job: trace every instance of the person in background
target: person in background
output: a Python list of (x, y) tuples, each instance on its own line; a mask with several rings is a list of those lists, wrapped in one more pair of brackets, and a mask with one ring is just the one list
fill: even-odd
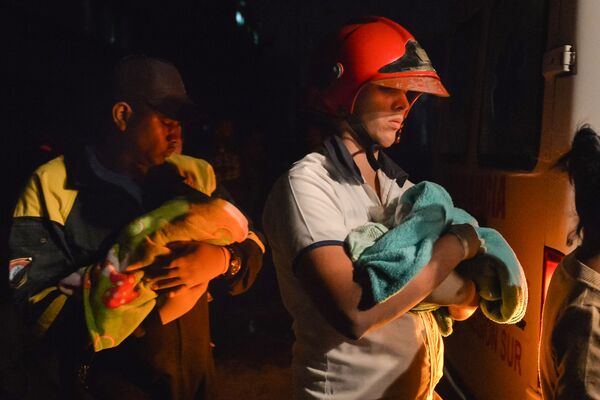
[[(370, 222), (381, 222), (395, 212), (400, 197), (412, 184), (403, 170), (382, 151), (399, 141), (402, 127), (412, 106), (421, 93), (428, 93), (444, 97), (448, 94), (423, 49), (409, 32), (397, 23), (383, 17), (370, 17), (345, 26), (322, 48), (314, 68), (312, 108), (321, 118), (320, 128), (327, 137), (320, 151), (308, 154), (277, 181), (267, 200), (263, 217), (263, 226), (271, 248), (284, 304), (293, 317), (296, 340), (293, 351), (293, 391), (295, 399), (335, 399), (354, 400), (391, 399), (437, 399), (434, 388), (442, 373), (443, 342), (436, 323), (429, 312), (415, 314), (406, 312), (425, 299), (441, 304), (453, 305), (455, 319), (466, 319), (475, 311), (478, 298), (473, 282), (454, 273), (454, 269), (462, 260), (475, 256), (480, 245), (476, 232), (470, 225), (442, 235), (435, 243), (430, 261), (402, 290), (385, 301), (365, 308), (363, 301), (366, 289), (355, 281), (352, 262), (344, 248), (344, 241), (351, 230)], [(452, 287), (436, 292), (447, 279)]]
[(238, 153), (238, 146), (234, 123), (232, 120), (224, 118), (219, 120), (216, 124), (214, 132), (214, 142), (213, 149), (214, 153), (211, 158), (211, 162), (215, 170), (217, 177), (221, 182), (230, 183), (236, 183), (240, 176), (240, 156)]
[(183, 241), (148, 269), (148, 285), (163, 297), (191, 296), (197, 299), (190, 310), (171, 322), (163, 324), (157, 310), (153, 310), (136, 330), (118, 346), (94, 353), (87, 333), (82, 301), (82, 277), (88, 269), (103, 263), (121, 228), (175, 196), (193, 192), (219, 198), (220, 192), (213, 169), (206, 161), (178, 154), (182, 132), (181, 123), (195, 116), (198, 108), (189, 98), (178, 70), (170, 62), (144, 56), (128, 56), (116, 65), (112, 78), (111, 102), (101, 111), (107, 118), (107, 127), (96, 144), (78, 152), (67, 153), (39, 167), (30, 179), (16, 205), (9, 242), (10, 256), (9, 276), (13, 297), (30, 329), (38, 338), (30, 373), (34, 380), (29, 386), (30, 398), (164, 399), (212, 399), (215, 395), (214, 369), (209, 330), (207, 285), (211, 282), (225, 287), (232, 294), (241, 293), (252, 284), (261, 265), (264, 247), (258, 236), (251, 232), (245, 241), (222, 248), (205, 242)]
[(567, 172), (574, 187), (576, 209), (579, 219), (575, 233), (581, 240), (580, 245), (563, 259), (552, 276), (543, 310), (542, 327), (539, 356), (540, 382), (544, 399), (600, 399), (600, 208), (597, 203), (600, 196), (600, 138), (590, 126), (584, 126), (576, 132), (570, 151), (559, 159), (557, 166)]

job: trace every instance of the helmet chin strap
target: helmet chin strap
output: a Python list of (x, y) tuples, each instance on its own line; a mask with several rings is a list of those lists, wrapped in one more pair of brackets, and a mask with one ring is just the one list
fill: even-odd
[[(357, 116), (351, 114), (346, 117), (346, 120), (349, 124), (354, 134), (354, 137), (365, 150), (367, 160), (372, 169), (376, 171), (381, 168), (381, 166), (374, 153), (381, 150), (381, 145), (377, 143), (372, 139), (364, 125)], [(399, 143), (400, 139), (399, 130), (396, 134), (396, 138), (394, 143)]]
[[(376, 171), (381, 168), (380, 164), (375, 156), (374, 152), (381, 150), (381, 146), (372, 139), (362, 121), (354, 114), (348, 114), (345, 118), (349, 124), (354, 134), (354, 136), (364, 149), (370, 166)], [(405, 112), (404, 117), (406, 118), (413, 106), (423, 93), (420, 92), (411, 100), (409, 105)], [(394, 144), (398, 144), (400, 141), (400, 134), (402, 127), (396, 132)]]

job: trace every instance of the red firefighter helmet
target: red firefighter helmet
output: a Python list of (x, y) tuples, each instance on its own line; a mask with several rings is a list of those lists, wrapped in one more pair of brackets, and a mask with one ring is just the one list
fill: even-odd
[(352, 113), (358, 93), (365, 84), (370, 83), (422, 93), (427, 93), (448, 98), (449, 95), (432, 65), (426, 53), (410, 33), (400, 25), (384, 17), (369, 17), (359, 22), (344, 26), (336, 35), (326, 57), (324, 68), (329, 68), (333, 76), (319, 93), (320, 101), (326, 112), (336, 115), (347, 115)]

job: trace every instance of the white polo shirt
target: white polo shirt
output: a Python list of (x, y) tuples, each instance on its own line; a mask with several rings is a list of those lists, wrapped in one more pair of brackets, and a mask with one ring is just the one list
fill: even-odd
[(271, 247), (281, 293), (284, 304), (293, 317), (296, 340), (293, 351), (294, 399), (370, 400), (375, 399), (431, 399), (434, 385), (441, 375), (442, 340), (428, 312), (419, 317), (408, 313), (360, 339), (353, 342), (337, 332), (321, 315), (295, 276), (293, 270), (297, 255), (321, 246), (334, 245), (342, 246), (349, 231), (368, 222), (385, 222), (395, 214), (400, 196), (413, 184), (406, 180), (407, 174), (380, 151), (379, 161), (382, 167), (377, 172), (381, 188), (381, 200), (370, 186), (365, 183), (344, 144), (339, 138), (333, 136), (326, 140), (322, 153), (312, 153), (295, 163), (288, 173), (277, 181), (268, 198), (263, 217), (264, 229)]

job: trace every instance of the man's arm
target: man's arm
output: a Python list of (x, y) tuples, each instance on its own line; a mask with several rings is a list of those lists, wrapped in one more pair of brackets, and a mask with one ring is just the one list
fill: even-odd
[[(205, 284), (211, 281), (211, 292), (227, 292), (233, 295), (241, 293), (248, 289), (253, 283), (262, 265), (263, 256), (265, 252), (264, 240), (258, 232), (253, 232), (252, 220), (244, 213), (249, 222), (250, 232), (247, 239), (241, 243), (234, 243), (229, 246), (229, 253), (226, 257), (233, 257), (241, 262), (229, 265), (225, 273), (212, 274), (209, 280), (203, 280)], [(218, 184), (212, 166), (206, 161), (187, 156), (176, 155), (169, 161), (178, 169), (178, 173), (185, 177), (184, 193), (190, 193), (188, 189), (201, 192), (208, 196), (221, 198), (237, 206), (231, 195), (224, 186)], [(197, 285), (198, 280), (188, 281)]]
[[(243, 242), (222, 246), (213, 245), (205, 242), (193, 241), (172, 242), (166, 245), (170, 248), (171, 253), (165, 256), (158, 257), (156, 262), (146, 269), (148, 283), (152, 284), (154, 288), (173, 298), (191, 289), (196, 292), (205, 292), (210, 281), (212, 289), (222, 292), (228, 292), (233, 295), (241, 293), (249, 288), (254, 281), (262, 265), (262, 260), (265, 249), (261, 237), (256, 233), (250, 230), (246, 238)], [(212, 192), (211, 197), (218, 197), (234, 204), (233, 200), (223, 187)]]
[[(75, 304), (58, 287), (59, 281), (77, 269), (64, 236), (64, 221), (69, 209), (68, 205), (73, 203), (77, 192), (64, 188), (66, 172), (61, 158), (58, 158), (39, 168), (29, 181), (16, 204), (9, 236), (9, 277), (12, 295), (23, 316), (38, 334), (44, 334), (58, 320), (67, 320), (58, 316), (66, 309), (72, 309), (69, 314), (78, 315), (76, 308), (81, 304)], [(83, 325), (83, 313), (79, 317)]]
[(239, 286), (240, 290), (244, 290), (251, 285), (262, 262), (262, 250), (252, 238), (241, 243), (224, 247), (210, 244), (205, 242), (176, 242), (168, 245), (172, 252), (166, 256), (161, 256), (154, 265), (150, 266), (147, 270), (148, 277), (146, 279), (153, 289), (166, 292), (168, 296), (174, 297), (185, 292), (190, 289), (201, 287), (205, 290), (209, 281), (216, 280), (223, 280), (228, 287)]
[[(9, 247), (12, 260), (26, 258), (32, 261), (11, 278), (12, 296), (23, 320), (34, 335), (48, 341), (58, 348), (68, 348), (75, 351), (86, 346), (87, 336), (82, 302), (77, 294), (71, 295), (66, 293), (80, 292), (81, 284), (72, 279), (67, 284), (72, 286), (71, 290), (64, 290), (61, 284), (62, 280), (69, 276), (70, 272), (76, 269), (57, 244), (53, 242), (52, 235), (46, 236), (44, 229), (31, 228), (42, 221), (35, 221), (16, 220), (13, 224)], [(43, 248), (32, 247), (18, 240), (19, 232), (27, 234), (27, 243), (44, 242)]]
[(367, 309), (361, 309), (360, 302), (363, 294), (361, 286), (353, 280), (353, 265), (342, 246), (325, 246), (317, 248), (301, 256), (297, 261), (295, 271), (296, 275), (320, 312), (339, 332), (352, 339), (357, 339), (369, 332), (402, 315), (427, 297), (453, 270), (465, 256), (463, 245), (455, 235), (445, 234), (434, 245), (430, 262), (399, 292), (384, 302)]

